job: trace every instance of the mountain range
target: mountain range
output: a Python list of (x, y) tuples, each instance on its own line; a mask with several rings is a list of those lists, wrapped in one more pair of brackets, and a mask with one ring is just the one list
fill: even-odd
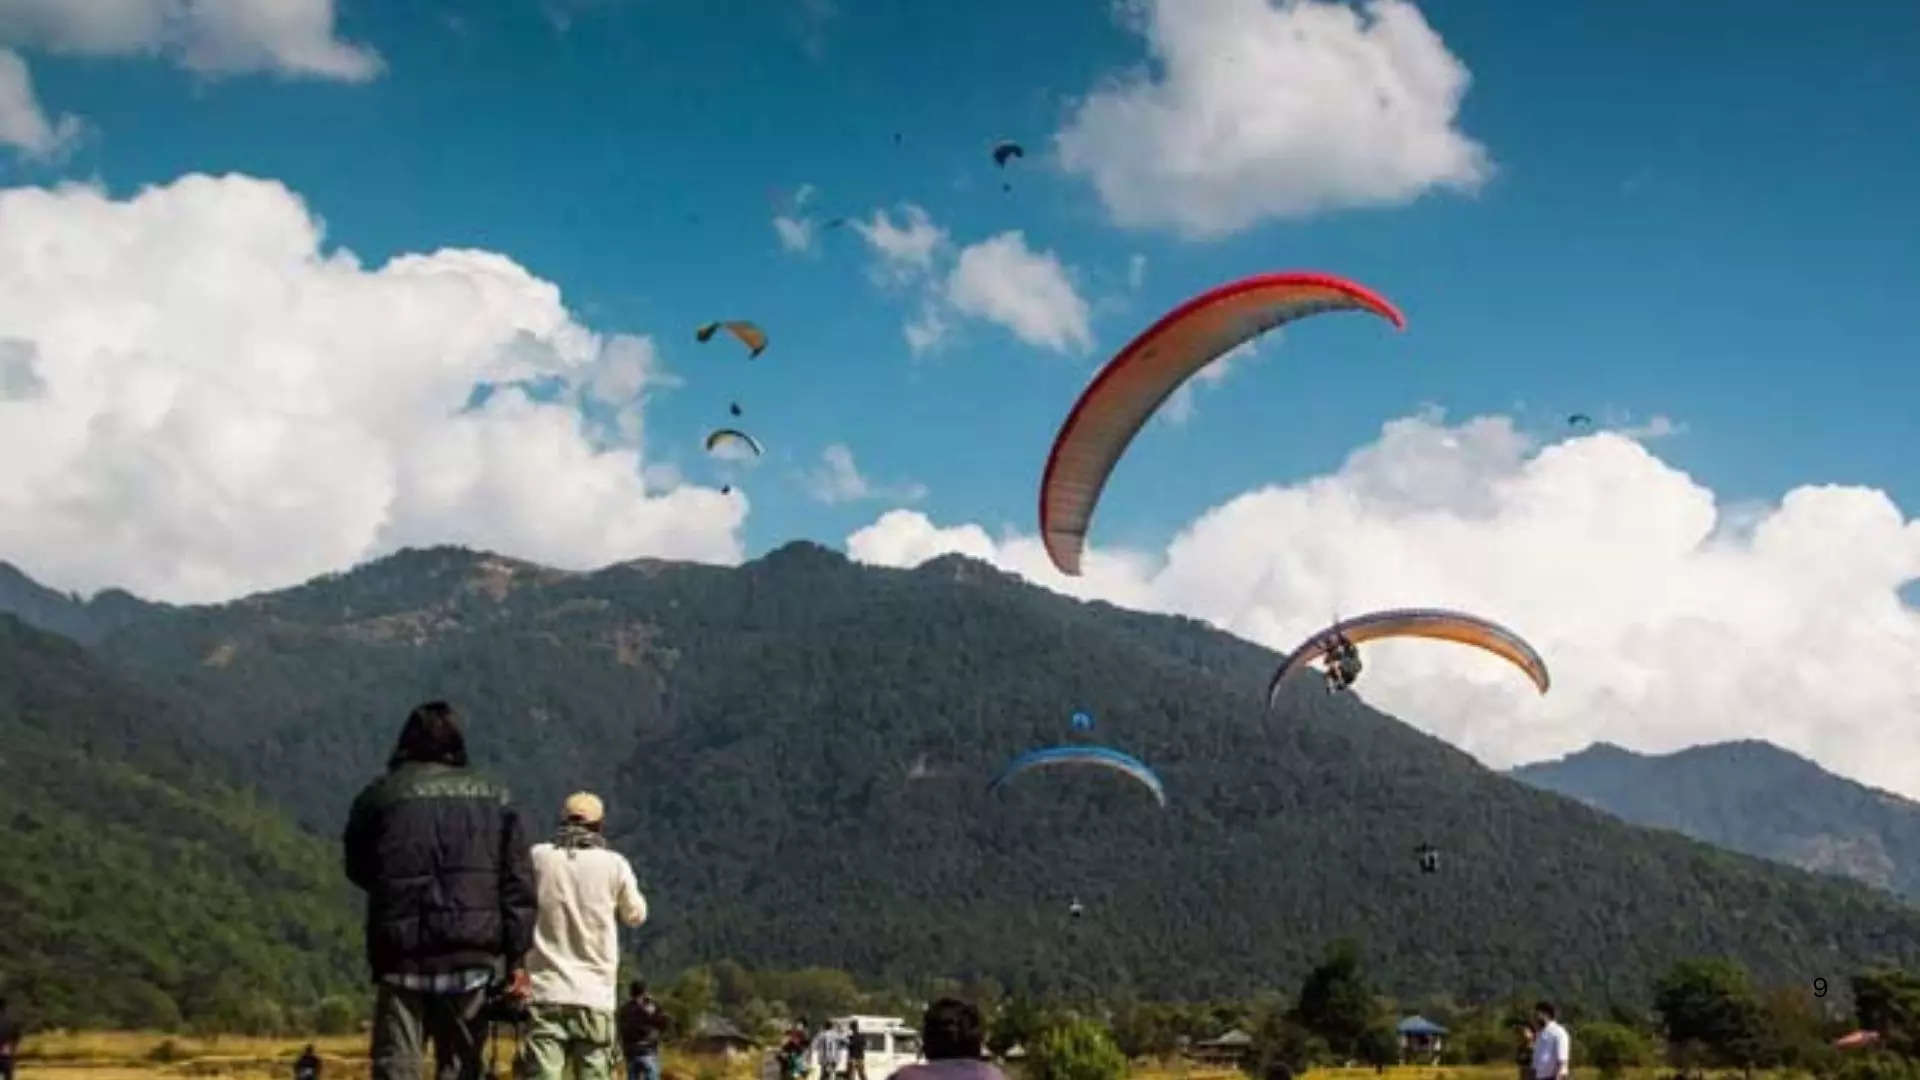
[[(292, 1006), (358, 978), (355, 899), (335, 878), (337, 834), (350, 799), (381, 767), (409, 707), (443, 697), (464, 710), (476, 763), (509, 783), (540, 832), (572, 789), (604, 794), (614, 844), (633, 858), (655, 914), (632, 943), (642, 968), (660, 974), (728, 956), (753, 968), (838, 967), (869, 981), (991, 977), (1012, 990), (1201, 998), (1292, 986), (1336, 937), (1357, 936), (1386, 991), (1479, 1000), (1533, 990), (1571, 999), (1646, 1001), (1651, 981), (1681, 956), (1730, 955), (1776, 984), (1920, 958), (1920, 912), (1879, 891), (1637, 826), (1486, 769), (1466, 754), (1310, 677), (1289, 681), (1272, 711), (1263, 702), (1274, 654), (1197, 622), (1070, 600), (958, 555), (902, 570), (862, 566), (820, 546), (796, 542), (736, 568), (641, 559), (579, 574), (457, 548), (413, 549), (296, 587), (211, 606), (164, 606), (113, 593), (83, 603), (14, 576), (1, 596), (24, 620), (6, 646), (25, 679), (68, 688), (9, 715), (3, 782), (83, 761), (200, 809), (206, 848), (231, 854), (192, 865), (198, 880), (241, 896), (217, 922), (258, 950), (295, 949), (294, 975), (248, 974)], [(49, 879), (29, 895), (0, 894), (34, 922), (47, 965), (77, 949), (118, 964), (120, 941), (69, 898), (122, 887), (101, 876), (95, 885)], [(1078, 739), (1109, 744), (1147, 760), (1165, 780), (1168, 808), (1105, 771), (1045, 770), (989, 793), (985, 782), (1017, 752)], [(93, 800), (35, 796), (62, 832), (119, 829), (147, 848), (174, 842), (179, 829), (140, 803), (114, 804), (107, 771)], [(184, 947), (140, 977), (187, 1013), (195, 986)], [(148, 913), (160, 933), (182, 943), (217, 931), (164, 909)], [(32, 729), (43, 757), (14, 764), (13, 731)], [(175, 864), (154, 860), (144, 869), (165, 896)], [(1421, 874), (1414, 848), (1439, 847), (1441, 872)], [(23, 853), (28, 865), (60, 857), (45, 846)], [(1076, 734), (1068, 718), (1084, 709), (1094, 729)]]
[(1831, 774), (1813, 762), (1763, 741), (1746, 740), (1690, 748), (1664, 755), (1642, 755), (1603, 741), (1568, 757), (1511, 770), (1515, 779), (1577, 799), (1629, 822), (1672, 830), (1726, 848), (1780, 861), (1812, 871), (1843, 875), (1920, 900), (1920, 803)]

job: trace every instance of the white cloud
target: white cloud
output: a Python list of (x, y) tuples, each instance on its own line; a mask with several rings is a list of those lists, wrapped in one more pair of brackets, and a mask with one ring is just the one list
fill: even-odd
[(806, 476), (807, 489), (815, 500), (828, 504), (875, 499), (892, 499), (909, 502), (920, 501), (927, 493), (925, 486), (917, 483), (907, 483), (892, 488), (874, 485), (859, 471), (850, 448), (837, 442), (823, 449), (821, 464)]
[[(667, 383), (650, 339), (596, 334), (571, 318), (557, 289), (498, 253), (453, 249), (399, 256), (372, 270), (345, 250), (324, 250), (320, 225), (283, 185), (245, 177), (192, 175), (121, 201), (89, 186), (0, 190), (0, 332), (13, 356), (30, 355), (39, 392), (0, 404), (0, 554), (58, 588), (89, 590), (113, 584), (168, 601), (212, 600), (290, 583), (407, 545), (461, 542), (567, 567), (589, 567), (644, 554), (726, 562), (740, 559), (744, 501), (685, 486), (652, 496), (642, 480), (641, 411), (647, 391)], [(497, 388), (477, 406), (466, 408), (475, 384)]]
[(194, 3), (163, 0), (0, 0), (0, 44), (74, 55), (99, 56), (160, 55), (195, 73), (214, 76), (260, 72), (358, 82), (376, 77), (382, 61), (372, 48), (340, 41), (334, 34), (335, 8), (333, 0), (228, 0)]
[(780, 215), (773, 218), (773, 225), (784, 249), (789, 252), (802, 254), (811, 252), (814, 246), (815, 232), (814, 222), (809, 219)]
[(79, 136), (80, 124), (76, 117), (64, 116), (50, 121), (35, 94), (28, 66), (18, 53), (0, 47), (0, 146), (11, 146), (36, 159), (55, 159)]
[(1146, 255), (1137, 253), (1130, 257), (1128, 267), (1128, 282), (1130, 288), (1137, 291), (1143, 286), (1148, 261)]
[(948, 230), (935, 224), (924, 208), (908, 203), (903, 209), (904, 223), (896, 224), (885, 210), (876, 210), (870, 220), (850, 222), (879, 258), (871, 274), (876, 282), (892, 290), (918, 285), (918, 314), (904, 324), (901, 332), (915, 355), (940, 347), (950, 338), (956, 318), (980, 319), (1000, 325), (1028, 344), (1063, 352), (1084, 352), (1092, 348), (1091, 308), (1074, 287), (1070, 271), (1052, 251), (1036, 252), (1028, 248), (1022, 231), (1007, 231), (959, 250), (949, 267), (942, 265), (950, 248)]
[(1269, 219), (1298, 217), (1339, 208), (1403, 204), (1438, 186), (1472, 191), (1492, 172), (1485, 149), (1456, 129), (1458, 109), (1471, 77), (1413, 5), (1403, 0), (1369, 0), (1362, 9), (1324, 0), (1133, 0), (1129, 7), (1146, 38), (1155, 64), (1113, 78), (1087, 95), (1054, 141), (1064, 169), (1088, 177), (1115, 220), (1127, 226), (1166, 226), (1194, 239), (1219, 237)]
[(875, 210), (871, 218), (865, 221), (854, 219), (848, 222), (881, 259), (876, 272), (877, 279), (891, 284), (904, 284), (932, 271), (935, 255), (947, 244), (948, 230), (935, 225), (925, 209), (915, 204), (905, 204), (902, 209), (903, 223), (896, 224), (886, 209)]
[(1652, 752), (1735, 738), (1761, 737), (1867, 782), (1920, 797), (1920, 726), (1902, 720), (1920, 714), (1920, 612), (1896, 592), (1920, 575), (1920, 529), (1880, 490), (1811, 484), (1762, 509), (1717, 504), (1715, 495), (1632, 439), (1602, 432), (1538, 447), (1500, 416), (1451, 425), (1432, 413), (1393, 422), (1333, 474), (1250, 491), (1203, 513), (1157, 555), (1094, 548), (1082, 579), (1060, 577), (1033, 536), (991, 537), (976, 525), (939, 528), (921, 514), (894, 510), (848, 538), (848, 552), (863, 561), (906, 566), (950, 550), (973, 554), (1055, 590), (1141, 609), (1187, 614), (1276, 649), (1289, 649), (1331, 615), (1393, 606), (1436, 605), (1478, 611), (1524, 634), (1549, 661), (1555, 686), (1544, 698), (1501, 662), (1468, 649), (1426, 641), (1369, 644), (1364, 698), (1498, 767), (1563, 754), (1601, 738)]
[(959, 312), (999, 324), (1029, 345), (1065, 352), (1088, 352), (1092, 347), (1089, 305), (1078, 294), (1058, 258), (1050, 251), (1037, 253), (1027, 248), (1023, 233), (1015, 229), (963, 249), (947, 282), (946, 299)]

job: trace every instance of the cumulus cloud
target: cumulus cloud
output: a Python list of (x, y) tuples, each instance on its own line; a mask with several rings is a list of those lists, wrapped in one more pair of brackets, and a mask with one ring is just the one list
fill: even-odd
[(820, 464), (805, 477), (809, 494), (818, 501), (829, 504), (875, 499), (891, 499), (908, 502), (920, 501), (927, 493), (925, 486), (917, 483), (908, 483), (892, 487), (875, 485), (858, 470), (851, 448), (837, 442), (823, 449)]
[(930, 273), (933, 268), (935, 255), (947, 245), (948, 231), (934, 224), (927, 210), (915, 204), (905, 204), (902, 208), (903, 222), (896, 224), (888, 210), (878, 208), (868, 220), (852, 220), (848, 223), (862, 238), (879, 258), (874, 272), (877, 279), (890, 284), (903, 284)]
[(999, 324), (1029, 345), (1065, 352), (1086, 352), (1092, 348), (1089, 305), (1078, 293), (1054, 252), (1034, 252), (1027, 247), (1023, 233), (1014, 229), (963, 249), (947, 281), (947, 300), (959, 312)]
[(948, 230), (935, 224), (925, 209), (909, 203), (903, 208), (904, 222), (896, 224), (886, 210), (876, 210), (870, 220), (850, 222), (878, 258), (872, 272), (873, 280), (890, 289), (919, 288), (918, 314), (903, 325), (903, 336), (916, 355), (944, 344), (958, 319), (971, 318), (1002, 326), (1028, 345), (1064, 352), (1084, 352), (1092, 348), (1091, 309), (1075, 288), (1071, 272), (1054, 252), (1030, 250), (1022, 232), (1014, 229), (964, 247), (946, 263), (951, 250)]
[(1503, 416), (1451, 424), (1434, 412), (1392, 422), (1330, 475), (1249, 491), (1201, 514), (1156, 554), (1093, 548), (1085, 577), (1066, 579), (1052, 569), (1036, 537), (1011, 533), (995, 538), (977, 525), (939, 526), (917, 512), (893, 510), (847, 539), (849, 554), (863, 561), (906, 567), (950, 550), (975, 555), (1054, 590), (1140, 609), (1187, 614), (1278, 650), (1290, 649), (1337, 610), (1346, 614), (1390, 606), (1435, 605), (1478, 611), (1519, 631), (1537, 646), (1552, 668), (1554, 688), (1543, 698), (1501, 661), (1443, 643), (1391, 641), (1372, 645), (1360, 691), (1367, 700), (1499, 767), (1559, 755), (1601, 738), (1653, 752), (1733, 738), (1761, 737), (1870, 783), (1920, 797), (1920, 727), (1903, 720), (1920, 714), (1920, 610), (1902, 600), (1898, 589), (1920, 577), (1920, 529), (1881, 491), (1830, 484), (1798, 487), (1772, 506), (1722, 505), (1712, 492), (1635, 441), (1608, 431), (1537, 446)]
[(50, 120), (35, 94), (28, 66), (23, 58), (11, 50), (0, 48), (0, 146), (10, 146), (35, 159), (56, 158), (78, 138), (81, 126), (77, 118), (69, 115)]
[(1340, 0), (1133, 0), (1128, 9), (1146, 38), (1153, 65), (1115, 76), (1085, 96), (1054, 141), (1063, 168), (1090, 180), (1115, 221), (1133, 227), (1165, 226), (1191, 239), (1216, 238), (1267, 220), (1351, 207), (1403, 204), (1438, 186), (1472, 191), (1492, 172), (1486, 149), (1457, 129), (1458, 110), (1471, 76), (1413, 4), (1400, 0), (1370, 0), (1359, 10)]
[(334, 33), (336, 12), (333, 0), (226, 0), (220, 3), (182, 3), (175, 0), (0, 0), (0, 44), (70, 55), (97, 56), (161, 56), (195, 73), (214, 76), (260, 72), (358, 82), (374, 78), (381, 69), (381, 59), (371, 48), (342, 41)]
[(650, 339), (595, 333), (572, 319), (557, 289), (498, 253), (453, 249), (399, 256), (371, 269), (346, 250), (324, 248), (320, 223), (280, 184), (239, 176), (191, 175), (120, 201), (90, 186), (0, 190), (0, 328), (12, 387), (25, 357), (33, 393), (0, 395), (0, 554), (56, 587), (85, 590), (116, 584), (162, 600), (207, 601), (291, 583), (408, 545), (456, 542), (581, 569), (641, 555), (737, 561), (745, 502), (707, 489), (663, 486), (661, 473), (643, 474), (641, 409), (649, 392), (667, 382)]

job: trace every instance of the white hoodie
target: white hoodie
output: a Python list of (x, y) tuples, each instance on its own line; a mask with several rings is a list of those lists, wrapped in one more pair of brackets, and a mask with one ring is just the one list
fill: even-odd
[(550, 842), (534, 845), (531, 855), (537, 891), (538, 913), (533, 941), (525, 962), (535, 1004), (582, 1006), (611, 1013), (616, 1009), (619, 948), (617, 919), (628, 926), (638, 926), (646, 919), (647, 907), (628, 859), (617, 852), (601, 847), (562, 848)]

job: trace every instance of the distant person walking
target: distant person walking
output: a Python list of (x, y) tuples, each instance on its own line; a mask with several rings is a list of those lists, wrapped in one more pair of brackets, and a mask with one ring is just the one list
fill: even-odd
[[(366, 949), (377, 991), (371, 1040), (372, 1080), (420, 1080), (427, 1044), (434, 1046), (439, 1080), (476, 1080), (482, 1073), (482, 1037), (475, 1020), (502, 965), (517, 963), (532, 941), (535, 914), (533, 878), (522, 827), (505, 789), (470, 771), (458, 713), (444, 701), (433, 701), (414, 708), (404, 724), (386, 774), (364, 789), (353, 803), (344, 835), (346, 876), (367, 894)], [(524, 988), (525, 973), (514, 971), (514, 986)]]
[(1570, 1064), (1571, 1041), (1569, 1033), (1557, 1021), (1555, 1008), (1551, 1002), (1541, 1001), (1535, 1005), (1535, 1025), (1537, 1029), (1533, 1044), (1532, 1068), (1534, 1080), (1567, 1080)]
[(813, 1041), (810, 1052), (818, 1066), (820, 1080), (836, 1080), (840, 1070), (842, 1055), (845, 1045), (842, 1035), (828, 1022), (823, 1025)]
[(320, 1080), (321, 1072), (321, 1062), (313, 1044), (308, 1044), (296, 1061), (294, 1067), (294, 1074), (295, 1080)]
[(925, 1062), (908, 1066), (895, 1072), (892, 1080), (1007, 1080), (1001, 1070), (982, 1058), (984, 1027), (979, 1010), (969, 1003), (954, 998), (943, 998), (929, 1005), (923, 1017), (921, 1032)]
[(578, 792), (565, 799), (560, 827), (551, 840), (534, 846), (531, 855), (538, 898), (536, 926), (525, 966), (529, 980), (531, 1020), (516, 1063), (516, 1075), (523, 1080), (559, 1080), (570, 1073), (578, 1080), (612, 1080), (619, 953), (619, 925), (638, 926), (646, 919), (648, 909), (629, 861), (605, 843), (603, 800), (590, 792)]
[(23, 1034), (23, 1025), (11, 1015), (6, 998), (0, 997), (0, 1080), (13, 1080), (16, 1057)]
[(661, 1039), (667, 1020), (665, 1013), (650, 995), (645, 982), (637, 980), (629, 984), (629, 998), (617, 1014), (617, 1026), (626, 1063), (628, 1080), (661, 1080), (659, 1053)]
[(858, 1019), (850, 1020), (846, 1041), (846, 1070), (849, 1080), (868, 1080), (864, 1059), (866, 1050), (865, 1036), (861, 1033)]

